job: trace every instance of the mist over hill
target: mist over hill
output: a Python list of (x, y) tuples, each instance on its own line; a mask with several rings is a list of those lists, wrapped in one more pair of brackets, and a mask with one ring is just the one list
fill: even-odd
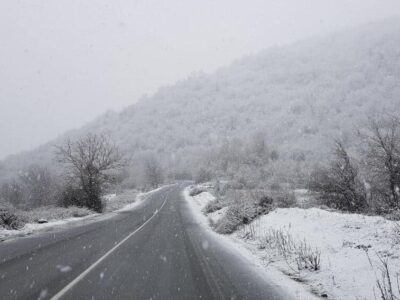
[(383, 22), (367, 25), (348, 32), (341, 32), (333, 35), (305, 40), (289, 46), (271, 48), (256, 55), (244, 58), (211, 74), (197, 74), (172, 86), (162, 88), (155, 94), (142, 100), (118, 113), (110, 111), (80, 129), (69, 132), (55, 140), (34, 150), (9, 157), (0, 163), (0, 178), (7, 178), (33, 163), (52, 166), (53, 150), (51, 145), (60, 143), (67, 137), (75, 138), (90, 132), (107, 133), (127, 155), (133, 158), (132, 167), (145, 155), (154, 155), (165, 170), (167, 177), (175, 178), (190, 177), (202, 167), (223, 176), (230, 172), (234, 173), (236, 169), (215, 161), (216, 157), (229, 156), (228, 162), (232, 163), (248, 156), (248, 149), (268, 151), (266, 160), (281, 161), (274, 168), (296, 169), (299, 177), (303, 176), (311, 165), (322, 162), (329, 153), (333, 138), (340, 138), (351, 148), (356, 146), (354, 141), (360, 127), (368, 116), (386, 112), (400, 112), (400, 19), (391, 19)]

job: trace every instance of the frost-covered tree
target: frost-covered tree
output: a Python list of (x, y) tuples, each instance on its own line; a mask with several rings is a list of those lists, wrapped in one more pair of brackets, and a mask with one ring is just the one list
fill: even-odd
[[(109, 172), (122, 168), (125, 162), (118, 148), (109, 138), (104, 135), (89, 134), (84, 137), (76, 141), (67, 140), (63, 145), (56, 147), (56, 155), (59, 162), (64, 164), (67, 168), (67, 178), (69, 184), (78, 188), (81, 192), (72, 192), (67, 195), (73, 194), (72, 200), (76, 198), (78, 203), (96, 211), (101, 212), (103, 208), (101, 198), (105, 185), (111, 182), (113, 178)], [(68, 189), (72, 190), (69, 185)], [(85, 199), (78, 199), (82, 197)]]
[(313, 174), (310, 184), (310, 189), (314, 191), (318, 192), (323, 202), (338, 209), (352, 211), (361, 211), (366, 208), (367, 204), (365, 188), (358, 175), (358, 169), (355, 163), (351, 159), (341, 141), (335, 141), (334, 158), (330, 163), (329, 167), (316, 170)]
[(375, 120), (371, 119), (369, 125), (369, 131), (367, 135), (368, 150), (366, 156), (366, 162), (370, 179), (375, 197), (379, 197), (385, 201), (391, 208), (400, 208), (400, 118), (397, 116), (388, 116), (379, 120)]

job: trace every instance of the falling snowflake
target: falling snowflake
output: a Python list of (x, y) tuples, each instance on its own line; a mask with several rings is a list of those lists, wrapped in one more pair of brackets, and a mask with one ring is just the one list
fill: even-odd
[(206, 250), (209, 248), (209, 244), (207, 240), (204, 240), (202, 243), (202, 247), (205, 251)]
[(66, 266), (59, 265), (55, 266), (61, 271), (59, 272), (65, 273), (70, 271), (73, 269), (69, 266)]

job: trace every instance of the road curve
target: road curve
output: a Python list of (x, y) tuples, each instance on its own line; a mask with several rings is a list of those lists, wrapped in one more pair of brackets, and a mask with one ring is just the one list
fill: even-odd
[(117, 213), (114, 217), (85, 225), (2, 243), (0, 245), (0, 298), (5, 299), (201, 299), (289, 299), (289, 296), (273, 284), (268, 282), (241, 257), (221, 244), (215, 237), (195, 221), (186, 203), (181, 196), (183, 185), (178, 184), (166, 187), (149, 195), (147, 199), (135, 210)]

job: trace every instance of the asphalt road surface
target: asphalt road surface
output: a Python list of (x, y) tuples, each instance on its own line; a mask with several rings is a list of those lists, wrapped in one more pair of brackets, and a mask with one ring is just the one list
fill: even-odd
[(199, 224), (195, 220), (181, 193), (184, 185), (178, 184), (161, 189), (149, 195), (135, 210), (121, 212), (110, 218), (66, 229), (53, 231), (11, 241), (0, 243), (0, 299), (194, 299), (290, 299), (285, 293), (276, 286), (268, 282), (233, 249), (229, 249)]

